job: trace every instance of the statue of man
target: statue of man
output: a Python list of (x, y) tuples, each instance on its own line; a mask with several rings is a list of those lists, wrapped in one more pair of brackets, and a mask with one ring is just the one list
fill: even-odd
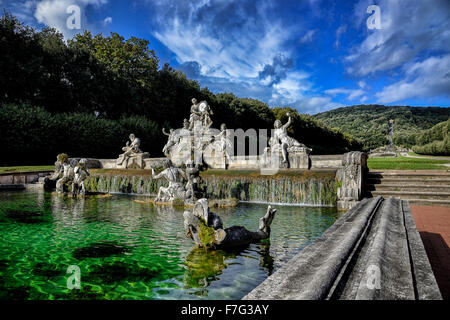
[(122, 152), (123, 150), (125, 152), (119, 156), (118, 165), (122, 165), (125, 160), (127, 164), (129, 158), (133, 155), (139, 153), (143, 153), (140, 149), (140, 139), (136, 138), (134, 134), (130, 134), (129, 138), (130, 140), (131, 141), (127, 141), (126, 146), (122, 148)]
[(304, 147), (306, 146), (302, 144), (297, 141), (297, 140), (293, 138), (288, 136), (287, 131), (288, 127), (291, 125), (292, 121), (289, 113), (285, 113), (288, 117), (288, 122), (285, 124), (283, 126), (280, 120), (276, 120), (274, 124), (274, 135), (275, 141), (279, 142), (281, 145), (282, 152), (283, 158), (283, 162), (287, 162), (288, 160), (288, 155), (287, 148), (295, 146), (300, 147)]
[(160, 187), (157, 196), (156, 201), (170, 201), (179, 198), (184, 199), (186, 194), (186, 190), (184, 186), (184, 182), (187, 178), (186, 173), (182, 170), (174, 166), (168, 158), (165, 162), (163, 171), (156, 175), (152, 167), (152, 178), (155, 179), (165, 178), (169, 183), (169, 187)]

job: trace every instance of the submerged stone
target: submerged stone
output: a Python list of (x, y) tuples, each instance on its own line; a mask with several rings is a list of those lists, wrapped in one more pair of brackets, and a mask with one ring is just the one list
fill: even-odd
[(48, 278), (52, 278), (65, 275), (66, 274), (66, 270), (62, 268), (58, 267), (59, 266), (54, 264), (43, 262), (39, 262), (41, 263), (36, 263), (33, 267), (32, 274), (38, 276), (40, 276)]
[(96, 265), (93, 269), (85, 278), (88, 282), (96, 282), (109, 284), (124, 281), (149, 281), (161, 274), (161, 270), (158, 268), (148, 268), (140, 267), (137, 265), (133, 265), (118, 261), (110, 263), (105, 263), (100, 265)]
[(122, 254), (129, 251), (128, 248), (115, 242), (111, 241), (112, 242), (101, 242), (91, 243), (89, 246), (77, 248), (73, 251), (72, 256), (79, 260), (86, 258), (95, 258), (108, 257), (114, 255)]
[(44, 211), (39, 208), (30, 207), (28, 208), (9, 208), (5, 210), (6, 216), (10, 219), (20, 223), (31, 224), (43, 223), (47, 222), (44, 216)]

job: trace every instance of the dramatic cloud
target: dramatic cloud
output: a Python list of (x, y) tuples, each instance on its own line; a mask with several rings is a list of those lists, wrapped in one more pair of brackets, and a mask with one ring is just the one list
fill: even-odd
[(417, 0), (379, 0), (381, 24), (381, 29), (368, 30), (366, 26), (366, 20), (369, 16), (366, 12), (367, 8), (372, 1), (362, 0), (355, 7), (355, 20), (367, 35), (361, 44), (352, 49), (352, 53), (345, 58), (349, 64), (347, 71), (351, 74), (357, 76), (364, 76), (380, 72), (385, 72), (400, 67), (422, 53), (429, 53), (438, 52), (442, 50), (449, 52), (450, 34), (450, 2), (446, 0), (431, 0), (427, 1)]
[[(35, 27), (37, 22), (56, 29), (62, 33), (66, 39), (72, 38), (75, 34), (80, 32), (85, 29), (90, 30), (98, 30), (97, 26), (105, 25), (111, 23), (113, 18), (109, 17), (102, 21), (89, 21), (86, 14), (88, 9), (98, 9), (107, 4), (109, 0), (25, 0), (20, 1), (7, 1), (8, 7), (12, 14), (19, 18), (22, 21)], [(67, 20), (74, 12), (67, 9), (71, 6), (77, 6), (80, 10), (80, 29), (68, 29)]]
[(288, 58), (282, 55), (283, 54), (279, 54), (273, 58), (272, 64), (266, 64), (261, 72), (259, 72), (259, 77), (263, 82), (263, 84), (271, 85), (279, 83), (282, 79), (286, 78), (286, 71), (293, 68), (294, 64), (292, 58)]
[(394, 83), (386, 87), (380, 92), (376, 94), (380, 103), (388, 103), (405, 100), (413, 97), (418, 98), (426, 98), (432, 96), (441, 96), (450, 97), (450, 54), (440, 57), (431, 57), (423, 61), (414, 63), (410, 65), (405, 65), (405, 79)]
[[(86, 14), (86, 9), (89, 5), (98, 7), (107, 3), (109, 0), (43, 0), (39, 2), (38, 1), (34, 15), (38, 22), (54, 28), (63, 33), (66, 39), (71, 37), (84, 29), (91, 29), (92, 25), (88, 20)], [(68, 28), (67, 19), (71, 16), (72, 12), (67, 12), (68, 8), (73, 5), (80, 7), (81, 21), (81, 29), (72, 29)]]
[[(391, 79), (401, 79), (385, 87), (375, 95), (380, 103), (390, 103), (402, 101), (413, 98), (434, 98), (439, 95), (448, 97), (449, 87), (445, 71), (449, 69), (448, 60), (448, 53), (450, 53), (450, 2), (446, 0), (431, 0), (427, 1), (417, 0), (382, 0), (377, 3), (380, 8), (381, 29), (375, 29), (369, 30), (366, 26), (366, 20), (369, 16), (366, 11), (368, 6), (374, 3), (369, 0), (361, 0), (354, 6), (355, 20), (355, 27), (367, 34), (365, 39), (358, 45), (350, 49), (351, 53), (345, 58), (347, 66), (346, 70), (351, 76), (368, 78), (391, 75)], [(341, 91), (340, 93), (356, 94), (357, 96), (364, 93), (359, 92)], [(328, 92), (332, 94), (339, 94), (337, 90)], [(360, 99), (365, 100), (367, 95)]]
[[(294, 24), (286, 22), (277, 12), (283, 4), (267, 0), (255, 1), (194, 1), (189, 3), (182, 1), (152, 1), (152, 9), (157, 13), (153, 16), (155, 28), (154, 36), (174, 53), (180, 69), (190, 77), (197, 80), (203, 85), (215, 92), (231, 91), (238, 96), (260, 99), (272, 105), (288, 105), (302, 109), (301, 103), (307, 103), (309, 98), (313, 99), (309, 105), (316, 107), (317, 99), (312, 83), (306, 79), (310, 76), (294, 65), (294, 50), (298, 42), (305, 43), (313, 41), (316, 30), (312, 29), (305, 31), (299, 23)], [(317, 9), (317, 1), (312, 1), (310, 5)], [(321, 101), (330, 104), (331, 99), (327, 98)], [(296, 39), (301, 39), (292, 43)]]

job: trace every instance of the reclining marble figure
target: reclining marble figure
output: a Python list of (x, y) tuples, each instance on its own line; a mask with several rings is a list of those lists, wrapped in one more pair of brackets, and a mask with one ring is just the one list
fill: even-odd
[(117, 165), (120, 166), (124, 163), (125, 163), (125, 169), (128, 168), (128, 163), (131, 157), (140, 157), (140, 161), (138, 161), (137, 165), (142, 168), (143, 166), (142, 161), (143, 163), (142, 158), (147, 157), (148, 157), (148, 153), (144, 153), (140, 148), (140, 143), (141, 143), (140, 139), (135, 136), (134, 134), (130, 134), (129, 138), (130, 140), (126, 142), (126, 146), (122, 148), (123, 154), (119, 155), (119, 157), (117, 160)]
[(281, 147), (282, 154), (284, 163), (288, 163), (288, 153), (289, 149), (306, 148), (306, 146), (293, 138), (288, 136), (287, 130), (292, 122), (289, 112), (285, 114), (289, 117), (287, 123), (283, 125), (280, 120), (276, 120), (274, 124), (274, 132), (273, 139), (271, 148), (276, 148), (277, 146)]
[(259, 229), (254, 232), (248, 230), (244, 227), (240, 226), (233, 226), (229, 228), (223, 229), (223, 223), (219, 216), (214, 213), (210, 212), (207, 199), (204, 198), (197, 201), (192, 211), (185, 211), (183, 216), (184, 218), (184, 224), (188, 237), (192, 239), (198, 247), (206, 247), (214, 249), (221, 249), (235, 247), (245, 246), (253, 242), (269, 238), (271, 232), (270, 227), (274, 218), (275, 214), (277, 210), (272, 208), (269, 204), (266, 214), (259, 221)]

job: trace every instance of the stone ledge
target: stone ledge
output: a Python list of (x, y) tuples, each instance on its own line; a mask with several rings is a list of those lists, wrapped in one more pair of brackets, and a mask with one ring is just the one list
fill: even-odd
[[(318, 300), (326, 299), (363, 300), (418, 299), (442, 299), (410, 211), (408, 202), (391, 198), (385, 200), (381, 197), (371, 199), (364, 199), (340, 218), (318, 239), (295, 256), (288, 263), (243, 298), (249, 300), (270, 299), (295, 299)], [(369, 284), (371, 280), (369, 270), (379, 269), (379, 288), (372, 288)]]

